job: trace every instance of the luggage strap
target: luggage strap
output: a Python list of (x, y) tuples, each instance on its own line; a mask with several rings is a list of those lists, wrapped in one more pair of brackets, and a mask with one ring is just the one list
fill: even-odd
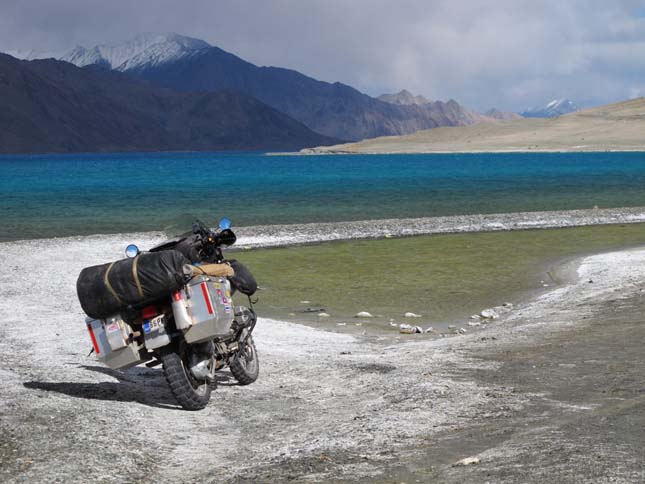
[(124, 305), (123, 301), (121, 300), (109, 281), (109, 275), (110, 271), (116, 262), (112, 262), (106, 271), (104, 278), (104, 282), (106, 286), (113, 296), (117, 301), (120, 305)]
[(138, 274), (137, 265), (139, 256), (137, 255), (134, 259), (132, 267), (132, 271), (133, 275), (139, 294), (142, 299), (144, 299), (144, 294)]

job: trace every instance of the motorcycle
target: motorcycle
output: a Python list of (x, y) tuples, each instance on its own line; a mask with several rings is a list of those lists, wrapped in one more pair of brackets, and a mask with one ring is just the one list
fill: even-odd
[[(216, 385), (216, 371), (227, 368), (241, 386), (255, 382), (259, 373), (259, 363), (253, 333), (257, 320), (251, 297), (257, 289), (257, 284), (248, 269), (236, 260), (225, 260), (221, 248), (235, 244), (236, 238), (229, 219), (220, 220), (219, 231), (213, 231), (200, 221), (194, 222), (192, 232), (167, 241), (143, 253), (135, 244), (126, 248), (126, 259), (83, 269), (77, 282), (79, 300), (88, 317), (86, 322), (94, 352), (98, 360), (115, 369), (123, 369), (145, 363), (147, 367), (162, 366), (169, 387), (179, 405), (188, 410), (199, 410), (206, 406)], [(232, 297), (237, 291), (247, 296), (249, 306), (233, 305)]]

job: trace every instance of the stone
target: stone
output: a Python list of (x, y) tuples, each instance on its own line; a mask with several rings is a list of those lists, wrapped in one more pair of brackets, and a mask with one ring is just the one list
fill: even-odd
[(450, 325), (449, 324), (448, 329), (456, 329), (456, 325)]
[(353, 316), (356, 318), (373, 318), (373, 315), (370, 313), (366, 311), (362, 311)]
[(325, 312), (325, 309), (323, 308), (307, 308), (303, 311), (306, 313)]
[(506, 308), (511, 309), (513, 308), (513, 304), (509, 302), (505, 302), (501, 305)]
[(400, 329), (400, 333), (405, 334), (419, 334), (423, 333), (423, 329), (421, 327), (417, 326), (401, 325)]
[(468, 322), (468, 326), (474, 327), (481, 326), (481, 322), (477, 321), (470, 321), (472, 322)]
[(404, 317), (409, 318), (420, 318), (421, 316), (421, 315), (413, 313), (414, 312), (406, 312), (404, 315)]
[(345, 326), (348, 324), (346, 323), (337, 323), (337, 326)]
[(464, 334), (468, 331), (464, 328), (460, 328), (456, 331), (460, 334)]
[(300, 304), (310, 304), (310, 301), (306, 300), (302, 300), (304, 301), (300, 301)]
[(499, 318), (499, 314), (493, 309), (485, 309), (481, 311), (480, 316), (485, 319), (497, 319)]
[(424, 331), (425, 333), (429, 333), (434, 332), (434, 328), (432, 327), (427, 327)]
[(475, 315), (471, 315), (470, 318), (472, 320), (480, 320), (481, 318), (481, 316), (476, 314)]
[(463, 466), (476, 465), (480, 463), (480, 459), (476, 457), (468, 457), (463, 459), (462, 459), (453, 464), (453, 466), (457, 467), (458, 466)]
[(324, 317), (322, 318), (329, 317), (331, 316), (328, 313), (324, 312), (320, 312), (316, 315), (319, 317)]

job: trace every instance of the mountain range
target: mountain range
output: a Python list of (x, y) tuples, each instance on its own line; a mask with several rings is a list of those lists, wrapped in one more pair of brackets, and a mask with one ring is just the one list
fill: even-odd
[[(455, 101), (431, 101), (404, 91), (373, 98), (345, 84), (322, 82), (290, 69), (257, 66), (202, 40), (171, 33), (167, 34), (141, 34), (126, 42), (87, 48), (78, 46), (49, 60), (26, 62), (3, 56), (0, 71), (1, 78), (30, 78), (33, 84), (16, 82), (9, 87), (0, 81), (0, 98), (4, 111), (0, 116), (0, 151), (19, 150), (56, 151), (150, 149), (165, 150), (176, 149), (199, 150), (212, 149), (283, 150), (391, 135), (403, 135), (441, 126), (464, 126), (513, 118), (513, 114), (492, 111), (484, 115), (467, 109)], [(31, 60), (43, 56), (34, 51), (22, 54)]]
[(250, 95), (301, 122), (314, 131), (330, 137), (353, 140), (385, 135), (399, 135), (439, 126), (453, 126), (479, 122), (470, 112), (454, 101), (429, 103), (424, 105), (395, 104), (371, 97), (345, 84), (319, 81), (293, 70), (277, 67), (263, 67), (257, 66), (204, 41), (172, 33), (168, 34), (143, 34), (121, 44), (96, 46), (91, 48), (77, 47), (59, 56), (59, 59), (71, 62), (79, 66), (97, 65), (122, 72), (162, 87), (183, 91), (212, 91), (222, 89), (233, 89)]
[(487, 111), (483, 114), (475, 112), (461, 106), (456, 101), (451, 100), (446, 103), (439, 101), (430, 101), (420, 95), (415, 95), (404, 89), (397, 93), (393, 94), (381, 94), (378, 99), (392, 104), (401, 105), (414, 105), (421, 106), (433, 111), (444, 112), (452, 110), (451, 116), (458, 121), (454, 126), (463, 126), (481, 123), (493, 122), (510, 120), (523, 118), (520, 114), (509, 112), (505, 112), (492, 108)]
[(159, 88), (120, 73), (93, 66), (82, 68), (55, 59), (24, 61), (0, 53), (0, 152), (76, 152), (101, 151), (220, 150), (291, 150), (309, 146), (313, 143), (330, 144), (333, 140), (310, 130), (301, 123), (250, 96), (231, 90), (212, 92), (186, 93)]

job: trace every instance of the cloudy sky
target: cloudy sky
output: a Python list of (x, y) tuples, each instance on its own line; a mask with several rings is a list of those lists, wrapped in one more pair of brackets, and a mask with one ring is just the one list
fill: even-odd
[(455, 99), (480, 111), (492, 106), (513, 110), (544, 104), (554, 98), (567, 97), (583, 105), (595, 105), (645, 95), (645, 1), (627, 0), (337, 0), (109, 0), (1, 0), (0, 5), (0, 51), (31, 50), (58, 52), (77, 45), (90, 46), (100, 43), (115, 43), (142, 32), (175, 32), (200, 38), (257, 64), (289, 67), (322, 80), (344, 82), (372, 95), (406, 89), (431, 99)]

